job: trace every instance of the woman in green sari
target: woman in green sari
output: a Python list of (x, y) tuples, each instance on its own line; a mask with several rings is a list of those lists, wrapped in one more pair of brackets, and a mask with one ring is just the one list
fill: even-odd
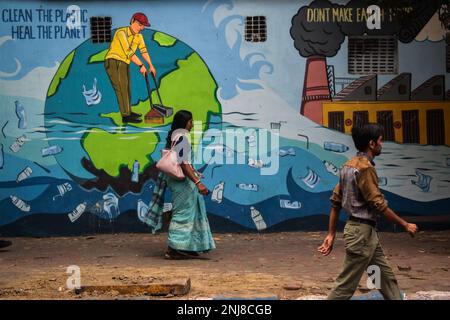
[(165, 259), (179, 259), (198, 258), (200, 253), (205, 253), (215, 248), (215, 244), (211, 233), (206, 211), (205, 203), (203, 197), (209, 193), (208, 189), (202, 184), (200, 178), (202, 175), (194, 169), (190, 162), (190, 146), (187, 137), (193, 126), (192, 121), (192, 115), (190, 111), (180, 110), (174, 116), (171, 128), (168, 134), (166, 148), (172, 148), (177, 151), (179, 163), (186, 177), (184, 180), (176, 180), (161, 172), (159, 174), (157, 183), (153, 193), (153, 198), (148, 210), (146, 217), (140, 217), (142, 221), (153, 227), (154, 231), (161, 227), (161, 215), (164, 198), (164, 193), (166, 186), (171, 190), (172, 196), (172, 215), (168, 232), (168, 248), (165, 254)]

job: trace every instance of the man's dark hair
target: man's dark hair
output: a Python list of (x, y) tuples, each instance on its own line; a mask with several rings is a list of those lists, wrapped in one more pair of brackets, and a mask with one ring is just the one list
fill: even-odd
[(380, 124), (374, 123), (368, 123), (360, 127), (352, 127), (352, 136), (356, 149), (362, 152), (366, 151), (369, 146), (370, 141), (372, 140), (376, 143), (379, 137), (382, 136), (383, 128)]

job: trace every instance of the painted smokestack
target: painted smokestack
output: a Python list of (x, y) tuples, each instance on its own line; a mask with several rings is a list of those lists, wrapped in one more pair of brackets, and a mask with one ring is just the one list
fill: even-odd
[(322, 114), (323, 116), (322, 107), (323, 101), (331, 101), (331, 97), (328, 82), (326, 66), (326, 57), (316, 55), (316, 56), (307, 57), (302, 100), (300, 114), (307, 117), (313, 121), (321, 125), (323, 124)]
[[(367, 28), (366, 21), (354, 22), (339, 22), (332, 19), (325, 21), (310, 21), (307, 10), (312, 9), (340, 10), (344, 8), (353, 8), (353, 13), (359, 8), (365, 8), (372, 2), (368, 0), (350, 0), (345, 6), (333, 3), (328, 0), (313, 0), (309, 5), (301, 7), (293, 17), (291, 23), (290, 34), (294, 42), (294, 46), (298, 51), (301, 57), (308, 58), (307, 62), (301, 108), (300, 113), (310, 118), (316, 122), (322, 124), (321, 110), (323, 101), (330, 100), (330, 94), (328, 86), (326, 67), (326, 57), (335, 57), (339, 50), (346, 36), (369, 35), (396, 35), (401, 42), (407, 43), (413, 41), (422, 28), (445, 1), (441, 0), (410, 0), (412, 10), (409, 14), (409, 18), (404, 21), (383, 21), (382, 30), (372, 30)], [(393, 1), (389, 8), (396, 8)]]

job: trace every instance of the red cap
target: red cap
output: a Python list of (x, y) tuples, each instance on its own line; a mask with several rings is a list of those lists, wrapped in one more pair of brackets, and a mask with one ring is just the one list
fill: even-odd
[(135, 20), (139, 22), (146, 27), (150, 27), (150, 24), (147, 17), (144, 13), (138, 12), (132, 16), (131, 21)]

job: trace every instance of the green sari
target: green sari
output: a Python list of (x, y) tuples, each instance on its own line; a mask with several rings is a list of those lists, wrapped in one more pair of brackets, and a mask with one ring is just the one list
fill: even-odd
[(187, 177), (183, 181), (179, 181), (166, 176), (167, 185), (170, 189), (172, 194), (172, 218), (169, 226), (168, 237), (168, 246), (177, 250), (199, 252), (206, 252), (215, 248), (215, 244), (211, 232), (207, 216), (205, 204), (203, 197), (199, 192), (195, 184)]

